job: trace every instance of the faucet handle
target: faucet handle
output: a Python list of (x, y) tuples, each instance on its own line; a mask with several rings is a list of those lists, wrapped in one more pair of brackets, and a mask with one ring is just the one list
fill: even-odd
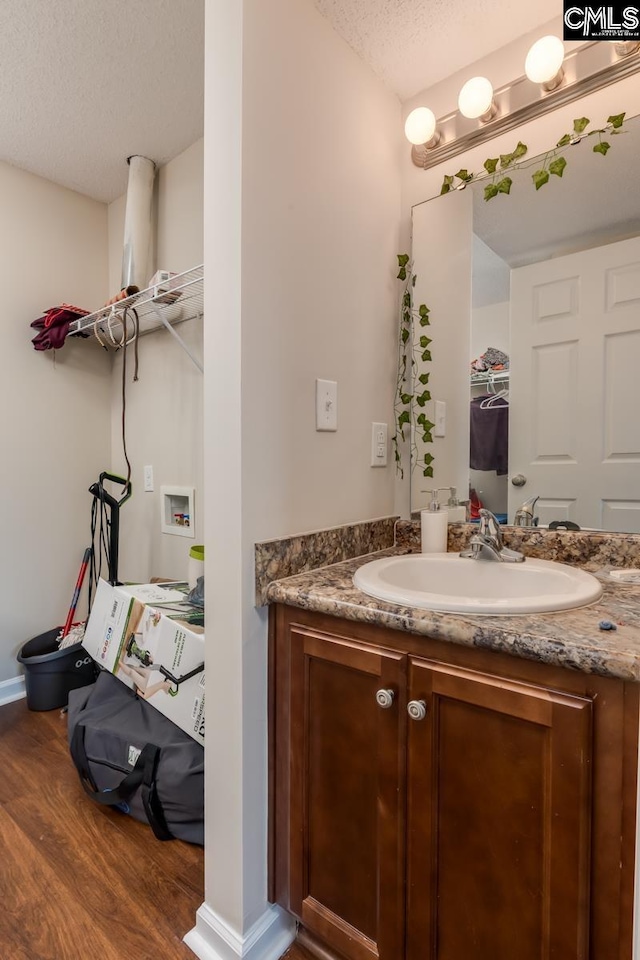
[(480, 534), (484, 536), (489, 536), (495, 540), (499, 549), (501, 549), (503, 544), (501, 530), (499, 522), (492, 512), (485, 508), (479, 509), (480, 525)]

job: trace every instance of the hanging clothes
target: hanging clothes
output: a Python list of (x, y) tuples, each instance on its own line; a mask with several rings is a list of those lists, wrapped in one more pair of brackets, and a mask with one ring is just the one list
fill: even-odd
[(508, 471), (509, 402), (504, 398), (498, 398), (487, 404), (487, 396), (472, 399), (470, 405), (470, 468), (483, 471), (494, 471), (499, 475), (506, 475)]

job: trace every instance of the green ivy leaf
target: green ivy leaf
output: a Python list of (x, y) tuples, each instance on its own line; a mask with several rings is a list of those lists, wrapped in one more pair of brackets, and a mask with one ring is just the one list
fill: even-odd
[(571, 135), (569, 134), (565, 134), (557, 143), (557, 147), (562, 147), (567, 145), (570, 144), (571, 140)]
[(406, 280), (407, 275), (405, 267), (403, 267), (405, 266), (401, 267), (398, 274), (397, 275), (397, 279), (402, 280)]
[(435, 424), (431, 422), (427, 419), (425, 418), (422, 423), (423, 428), (425, 432), (430, 433), (433, 428), (434, 428)]
[(471, 175), (466, 168), (461, 168), (455, 175), (455, 177), (466, 183), (472, 181), (474, 176), (472, 172)]
[(420, 345), (420, 347), (425, 348), (432, 342), (432, 339), (428, 337), (423, 335), (424, 336), (421, 336), (419, 341)]
[(434, 474), (433, 472), (433, 468), (431, 467), (426, 467), (423, 471), (423, 476), (426, 477), (432, 478)]
[(573, 127), (575, 134), (581, 134), (589, 124), (590, 120), (584, 116), (580, 118), (574, 119)]
[(417, 416), (416, 421), (418, 424), (423, 425), (426, 421), (426, 416), (423, 412)]
[(430, 377), (430, 373), (422, 373), (418, 378), (420, 383), (424, 385), (426, 385), (429, 381)]
[(483, 164), (484, 168), (489, 174), (493, 174), (496, 170), (499, 162), (498, 158), (489, 158)]
[(402, 411), (399, 416), (397, 421), (399, 429), (404, 424), (410, 424), (410, 415), (408, 411)]
[(431, 361), (432, 357), (431, 353), (428, 349), (423, 351), (421, 358), (424, 362)]
[(410, 259), (408, 254), (403, 254), (401, 255), (397, 255), (398, 263), (398, 267), (406, 267)]
[(406, 292), (404, 295), (403, 300), (403, 306), (407, 308), (411, 307), (411, 296), (410, 292)]
[(519, 141), (514, 151), (513, 150), (513, 155), (515, 159), (519, 159), (527, 154), (529, 148), (525, 144)]
[(515, 154), (513, 152), (505, 155), (500, 155), (500, 165), (502, 169), (506, 168), (513, 162), (515, 158)]
[(549, 181), (549, 174), (547, 170), (542, 169), (537, 171), (532, 175), (532, 179), (534, 183), (536, 190), (538, 190), (545, 184)]
[(402, 403), (402, 404), (406, 405), (410, 403), (412, 398), (412, 394), (402, 393), (401, 392), (400, 399)]
[(451, 189), (453, 184), (454, 178), (453, 176), (445, 175), (443, 181), (440, 193), (442, 195), (448, 193)]
[(496, 184), (490, 184), (484, 187), (484, 196), (485, 202), (489, 200), (498, 195), (498, 189)]
[(625, 113), (623, 113), (616, 115), (609, 116), (607, 122), (611, 124), (614, 129), (617, 129), (621, 127), (624, 121)]
[(565, 168), (567, 164), (567, 162), (565, 158), (561, 156), (552, 161), (549, 166), (549, 173), (562, 177)]
[(427, 315), (420, 317), (419, 322), (420, 326), (425, 327), (423, 326), (430, 325), (430, 321)]
[(434, 461), (434, 456), (429, 453), (426, 453), (423, 458), (424, 463), (428, 466), (429, 465)]
[(504, 177), (496, 184), (498, 193), (502, 193), (509, 194), (511, 189), (512, 181), (511, 177)]
[(433, 441), (433, 437), (431, 433), (432, 432), (427, 432), (423, 434), (422, 439), (424, 443), (432, 443)]
[(407, 344), (406, 343), (409, 338), (409, 333), (408, 329), (404, 328), (401, 333), (401, 337), (403, 344)]
[(606, 141), (602, 141), (593, 147), (593, 152), (602, 154), (604, 157), (610, 148), (610, 144)]
[(426, 316), (430, 313), (429, 307), (428, 309), (425, 304), (421, 304), (419, 307), (418, 312), (421, 317)]
[(430, 395), (428, 391), (424, 391), (422, 394), (416, 396), (416, 402), (422, 409), (426, 404), (427, 400), (430, 399)]

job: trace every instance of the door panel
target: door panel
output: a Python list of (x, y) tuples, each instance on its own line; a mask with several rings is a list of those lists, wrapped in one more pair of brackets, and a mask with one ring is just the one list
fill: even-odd
[(541, 523), (570, 518), (584, 527), (640, 532), (640, 421), (636, 415), (640, 395), (640, 238), (635, 238), (515, 269), (511, 273), (511, 355), (509, 465), (510, 475), (521, 474), (527, 477), (526, 491), (509, 485), (509, 517), (513, 516), (524, 496), (540, 496), (536, 511)]
[[(292, 627), (291, 636), (292, 699), (291, 704), (291, 759), (292, 817), (296, 825), (291, 832), (291, 906), (308, 929), (355, 960), (397, 960), (402, 955), (404, 932), (404, 793), (406, 720), (404, 711), (406, 657), (353, 641)], [(375, 696), (380, 689), (393, 691), (393, 702), (387, 710), (379, 706)]]
[(426, 703), (426, 719), (408, 723), (408, 895), (407, 960), (552, 960), (584, 960), (588, 955), (588, 896), (591, 796), (591, 701), (438, 663), (415, 659), (410, 664), (409, 696)]

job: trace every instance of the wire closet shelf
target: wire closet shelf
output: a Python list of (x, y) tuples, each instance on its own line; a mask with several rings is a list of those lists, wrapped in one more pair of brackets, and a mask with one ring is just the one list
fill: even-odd
[(510, 374), (509, 370), (503, 370), (495, 371), (489, 370), (470, 374), (470, 380), (471, 386), (490, 385), (508, 382)]
[(122, 317), (125, 310), (130, 311), (134, 308), (138, 314), (140, 335), (165, 326), (164, 317), (169, 323), (174, 324), (200, 316), (204, 313), (203, 296), (203, 266), (200, 265), (182, 273), (171, 276), (168, 280), (143, 290), (111, 305), (103, 307), (72, 322), (68, 334), (92, 333), (97, 324), (101, 333), (109, 339), (109, 323), (114, 333), (116, 323), (122, 325)]

